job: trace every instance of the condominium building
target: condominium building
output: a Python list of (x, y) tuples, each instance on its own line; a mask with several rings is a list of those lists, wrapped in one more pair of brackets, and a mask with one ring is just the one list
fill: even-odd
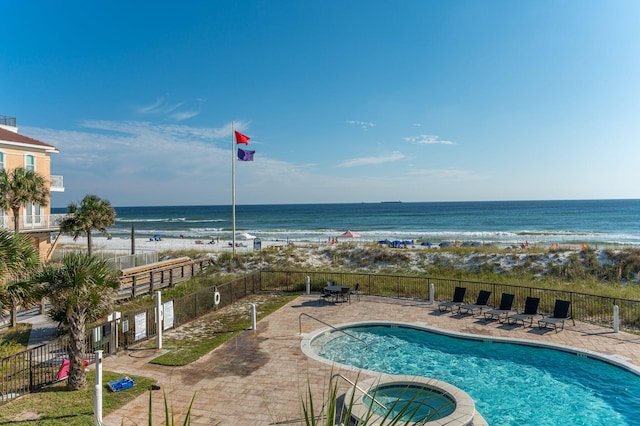
[[(63, 177), (51, 175), (51, 155), (59, 152), (56, 147), (46, 143), (18, 133), (18, 129), (15, 118), (0, 115), (0, 169), (12, 170), (19, 167), (34, 171), (45, 178), (50, 186), (49, 199), (46, 205), (39, 205), (28, 203), (22, 207), (19, 217), (19, 232), (26, 234), (33, 240), (41, 255), (41, 259), (45, 260), (49, 258), (53, 250), (52, 233), (59, 234), (58, 220), (50, 214), (50, 192), (64, 192)], [(12, 211), (0, 210), (0, 226), (13, 230), (15, 226), (15, 218)]]

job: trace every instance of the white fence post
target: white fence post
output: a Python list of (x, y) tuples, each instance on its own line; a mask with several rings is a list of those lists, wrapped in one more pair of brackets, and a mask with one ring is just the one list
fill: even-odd
[(435, 288), (433, 283), (430, 283), (429, 286), (429, 300), (431, 304), (434, 304), (435, 302)]
[(614, 333), (618, 333), (619, 331), (619, 309), (618, 305), (614, 305), (613, 314), (613, 319)]
[(256, 305), (253, 303), (250, 304), (251, 308), (252, 325), (251, 330), (255, 330), (257, 329), (256, 310)]
[(102, 356), (103, 350), (95, 350), (96, 358), (96, 384), (94, 387), (94, 421), (96, 426), (103, 426), (102, 419)]
[(310, 278), (308, 275), (306, 278), (306, 294), (309, 295), (310, 295)]
[(163, 332), (162, 309), (162, 300), (160, 291), (156, 291), (156, 316), (157, 338), (156, 343), (157, 349), (162, 349), (163, 343), (163, 335), (162, 337)]

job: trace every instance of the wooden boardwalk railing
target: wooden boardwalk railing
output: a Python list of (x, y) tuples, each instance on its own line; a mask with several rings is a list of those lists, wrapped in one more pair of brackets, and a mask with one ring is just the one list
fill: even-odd
[(211, 259), (199, 259), (193, 260), (187, 257), (172, 259), (123, 270), (119, 278), (120, 282), (120, 288), (116, 297), (118, 301), (127, 299), (131, 299), (139, 296), (152, 293), (162, 288), (171, 287), (180, 282), (186, 281), (192, 277), (197, 275), (211, 263)]

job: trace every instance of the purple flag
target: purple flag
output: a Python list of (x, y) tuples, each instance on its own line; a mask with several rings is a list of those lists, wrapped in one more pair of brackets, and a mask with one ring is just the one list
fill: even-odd
[(240, 148), (238, 148), (238, 160), (243, 161), (253, 161), (253, 158), (255, 151), (251, 150), (244, 150)]

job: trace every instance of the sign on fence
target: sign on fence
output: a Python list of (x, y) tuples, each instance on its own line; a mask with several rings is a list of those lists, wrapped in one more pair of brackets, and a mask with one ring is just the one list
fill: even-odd
[(135, 341), (143, 339), (147, 337), (146, 320), (146, 312), (142, 312), (142, 313), (135, 315)]
[(169, 301), (164, 303), (163, 306), (163, 314), (164, 312), (163, 319), (164, 319), (163, 326), (163, 330), (166, 330), (174, 327), (174, 317), (173, 300)]

